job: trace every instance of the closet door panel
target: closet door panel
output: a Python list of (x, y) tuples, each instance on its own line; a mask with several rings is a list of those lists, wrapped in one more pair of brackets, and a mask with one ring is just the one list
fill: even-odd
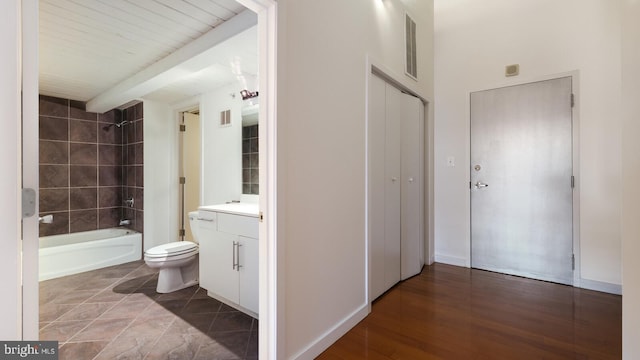
[(387, 290), (385, 286), (385, 184), (385, 163), (380, 160), (385, 158), (386, 104), (386, 85), (384, 81), (376, 76), (370, 76), (369, 101), (368, 145), (369, 187), (369, 224), (371, 273), (370, 278), (370, 293), (371, 299), (377, 298)]
[(422, 223), (423, 215), (422, 201), (423, 197), (423, 151), (422, 147), (423, 129), (423, 103), (417, 98), (403, 93), (401, 115), (402, 119), (401, 132), (401, 167), (402, 171), (401, 182), (401, 269), (401, 279), (403, 280), (415, 275), (419, 274), (424, 264), (423, 229)]
[(401, 217), (400, 199), (401, 193), (401, 149), (400, 145), (403, 107), (403, 94), (393, 86), (386, 84), (386, 116), (385, 139), (385, 233), (385, 285), (387, 289), (391, 287), (400, 281), (401, 254), (401, 225), (400, 221)]

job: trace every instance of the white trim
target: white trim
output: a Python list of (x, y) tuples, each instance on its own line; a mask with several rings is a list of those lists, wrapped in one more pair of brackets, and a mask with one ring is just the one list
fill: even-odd
[(296, 354), (289, 357), (288, 359), (314, 359), (344, 335), (366, 317), (369, 312), (369, 304), (365, 303), (334, 326), (313, 341), (305, 348)]
[(573, 174), (575, 178), (573, 197), (573, 251), (575, 262), (573, 285), (579, 287), (581, 283), (581, 265), (580, 208), (581, 188), (580, 151), (580, 81), (579, 71), (577, 70), (563, 75), (572, 77), (572, 92), (574, 95), (574, 106), (572, 110), (572, 136), (573, 142), (572, 146), (573, 158)]
[(470, 268), (470, 261), (468, 258), (464, 258), (460, 257), (444, 255), (436, 253), (434, 258), (435, 262), (445, 264), (457, 266)]
[(277, 173), (277, 43), (277, 2), (273, 0), (237, 0), (244, 6), (258, 14), (259, 78), (260, 99), (259, 120), (259, 136), (261, 140), (259, 146), (259, 160), (261, 167), (259, 175), (260, 193), (259, 197), (260, 209), (264, 216), (264, 220), (260, 222), (259, 240), (259, 312), (260, 316), (259, 329), (259, 359), (274, 360), (283, 357), (285, 353), (284, 304), (284, 252), (283, 239), (278, 239)]
[[(22, 124), (23, 128), (22, 137), (22, 170), (23, 188), (32, 188), (39, 194), (39, 112), (38, 77), (38, 0), (22, 0), (22, 68), (22, 82), (23, 100), (22, 109), (23, 115)], [(22, 266), (23, 297), (22, 332), (23, 339), (28, 340), (38, 339), (39, 335), (39, 225), (38, 217), (39, 207), (39, 196), (36, 196), (36, 215), (23, 219)]]
[(580, 277), (579, 285), (574, 284), (574, 286), (579, 287), (585, 289), (603, 292), (619, 295), (622, 295), (622, 285), (585, 279)]
[(20, 197), (21, 187), (21, 107), (20, 103), (21, 81), (21, 45), (20, 41), (21, 11), (21, 0), (12, 0), (0, 2), (0, 44), (3, 54), (0, 58), (0, 110), (3, 120), (3, 130), (0, 136), (0, 154), (2, 161), (4, 173), (0, 179), (0, 197), (3, 201), (4, 206), (0, 207), (0, 225), (3, 233), (0, 257), (0, 271), (2, 275), (3, 295), (0, 299), (0, 316), (3, 320), (0, 326), (0, 340), (20, 340), (22, 336), (22, 313), (21, 270), (22, 266), (20, 253), (21, 231), (20, 223), (21, 203)]
[(433, 104), (433, 101), (428, 96), (417, 89), (417, 84), (413, 78), (403, 75), (399, 75), (369, 54), (367, 54), (367, 69), (368, 73), (376, 74), (380, 77), (400, 90), (407, 92), (421, 99), (424, 103)]

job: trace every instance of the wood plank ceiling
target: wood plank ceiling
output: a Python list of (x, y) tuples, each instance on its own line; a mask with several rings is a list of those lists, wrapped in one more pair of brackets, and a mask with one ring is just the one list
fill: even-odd
[[(40, 0), (40, 47), (40, 94), (87, 101), (93, 98), (177, 50), (243, 11), (244, 7), (233, 0)], [(174, 102), (235, 80), (257, 74), (257, 44), (255, 28), (243, 35), (235, 37), (222, 44), (220, 54), (215, 64), (164, 89), (159, 89), (149, 97), (163, 101)]]

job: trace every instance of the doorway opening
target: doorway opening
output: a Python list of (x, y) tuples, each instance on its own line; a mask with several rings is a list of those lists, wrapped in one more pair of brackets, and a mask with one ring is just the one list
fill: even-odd
[(181, 240), (194, 241), (193, 231), (189, 221), (189, 212), (197, 210), (201, 202), (201, 169), (202, 157), (200, 113), (198, 108), (191, 110), (182, 112), (180, 118), (179, 130), (180, 132), (178, 150), (179, 148), (179, 156), (178, 177), (180, 186), (179, 197), (179, 212), (180, 226), (179, 233)]
[[(275, 140), (275, 101), (276, 97), (275, 72), (276, 2), (269, 0), (240, 0), (242, 4), (258, 15), (259, 22), (260, 64), (261, 68), (259, 80), (263, 105), (260, 110), (260, 131), (265, 142), (261, 142), (260, 161), (266, 171), (260, 171), (260, 185), (264, 184), (264, 191), (260, 192), (262, 210), (266, 215), (260, 225), (261, 238), (265, 238), (260, 244), (261, 272), (260, 280), (261, 298), (261, 306), (264, 320), (260, 324), (262, 352), (276, 358), (277, 351), (278, 313), (276, 280), (278, 276), (277, 256), (278, 252), (275, 236), (276, 212), (275, 198), (276, 180), (275, 153), (276, 147)], [(23, 106), (24, 129), (37, 129), (38, 113), (24, 109), (38, 109), (38, 82), (37, 78), (38, 63), (29, 59), (37, 59), (38, 47), (38, 22), (31, 19), (37, 19), (38, 10), (37, 1), (24, 0), (23, 5), (23, 67), (23, 92), (25, 92)], [(22, 327), (24, 339), (38, 339), (38, 295), (37, 246), (24, 245), (23, 274), (24, 296), (19, 313), (24, 314)], [(38, 179), (37, 156), (32, 156), (30, 162), (25, 158), (23, 174), (36, 174), (33, 178)], [(34, 244), (38, 242), (37, 231), (25, 231), (23, 238), (25, 243)], [(35, 222), (25, 221), (23, 226), (37, 229), (37, 218)], [(37, 139), (29, 138), (23, 144), (37, 144)], [(38, 153), (35, 146), (28, 153)]]

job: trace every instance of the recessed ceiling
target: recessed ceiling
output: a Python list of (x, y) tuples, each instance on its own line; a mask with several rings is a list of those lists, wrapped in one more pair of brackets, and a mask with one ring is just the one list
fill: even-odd
[[(88, 101), (139, 73), (146, 68), (189, 44), (247, 9), (231, 0), (40, 0), (40, 77), (40, 94), (82, 101)], [(148, 98), (171, 103), (184, 99), (257, 74), (257, 34), (254, 27), (217, 45), (210, 60), (211, 65), (171, 83), (148, 94)]]

